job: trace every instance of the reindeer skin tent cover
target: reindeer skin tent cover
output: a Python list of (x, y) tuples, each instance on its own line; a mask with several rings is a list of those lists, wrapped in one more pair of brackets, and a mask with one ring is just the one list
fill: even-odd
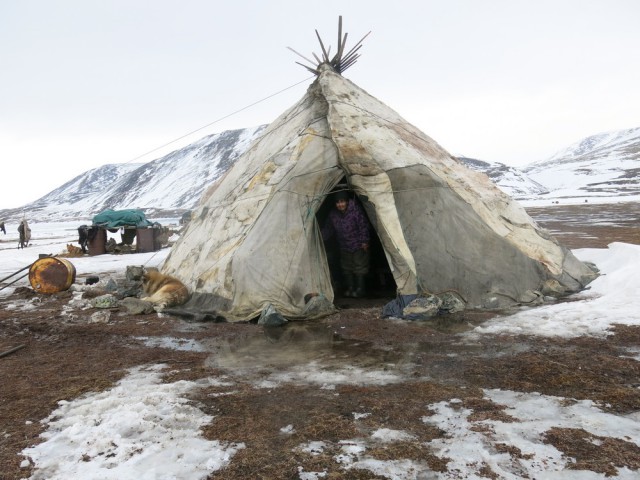
[(344, 176), (361, 200), (384, 249), (400, 295), (456, 290), (471, 308), (496, 307), (515, 304), (548, 286), (567, 292), (577, 291), (594, 278), (594, 272), (539, 228), (524, 210), (491, 183), (487, 176), (464, 167), (434, 141), (375, 98), (325, 65), (321, 65), (319, 75), (301, 100), (272, 123), (232, 168), (205, 193), (184, 233), (172, 249), (162, 270), (181, 279), (195, 294), (199, 308), (216, 312), (233, 322), (254, 318), (270, 304), (286, 318), (305, 318), (305, 294), (317, 291), (333, 303), (333, 293), (322, 239), (315, 215), (328, 193)]

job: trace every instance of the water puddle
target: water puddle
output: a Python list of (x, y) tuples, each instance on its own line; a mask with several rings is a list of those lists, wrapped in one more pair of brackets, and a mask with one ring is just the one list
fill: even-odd
[[(210, 368), (222, 369), (253, 383), (259, 388), (271, 388), (284, 382), (299, 384), (317, 384), (324, 388), (333, 388), (339, 384), (384, 384), (404, 381), (408, 378), (448, 378), (458, 371), (468, 357), (491, 358), (520, 354), (530, 348), (525, 342), (486, 342), (469, 338), (465, 335), (435, 336), (433, 341), (419, 341), (404, 343), (401, 348), (390, 349), (370, 342), (347, 339), (339, 334), (330, 325), (314, 322), (293, 322), (280, 327), (251, 328), (239, 337), (232, 338), (208, 337), (199, 340), (173, 337), (134, 337), (148, 347), (209, 353), (204, 365)], [(457, 321), (452, 321), (453, 317), (432, 320), (428, 327), (455, 333), (467, 331), (483, 319), (459, 316)]]
[(216, 353), (208, 359), (208, 366), (219, 368), (284, 368), (311, 362), (320, 363), (326, 366), (350, 365), (365, 368), (373, 366), (395, 368), (401, 360), (401, 355), (395, 352), (374, 348), (367, 342), (344, 339), (324, 324), (296, 322), (280, 327), (264, 328), (261, 334), (240, 340), (226, 341), (218, 344)]
[(208, 350), (206, 346), (197, 340), (192, 339), (169, 337), (134, 337), (134, 339), (142, 342), (145, 346), (153, 348), (162, 348), (180, 351), (203, 352)]

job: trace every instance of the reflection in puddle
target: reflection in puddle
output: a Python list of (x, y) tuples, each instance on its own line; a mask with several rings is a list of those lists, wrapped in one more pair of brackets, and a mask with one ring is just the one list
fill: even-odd
[[(209, 337), (199, 340), (171, 337), (135, 337), (149, 347), (162, 348), (185, 351), (210, 353), (204, 364), (209, 368), (224, 369), (243, 378), (259, 388), (274, 388), (283, 383), (315, 384), (324, 389), (332, 389), (341, 384), (360, 385), (379, 385), (399, 382), (411, 378), (450, 379), (461, 367), (461, 362), (470, 356), (485, 358), (494, 358), (522, 353), (530, 349), (527, 343), (475, 342), (466, 334), (453, 336), (443, 343), (441, 337), (436, 336), (433, 342), (416, 339), (416, 343), (405, 343), (401, 349), (389, 350), (369, 342), (346, 339), (336, 333), (332, 327), (325, 324), (312, 322), (293, 322), (281, 327), (258, 327), (249, 329), (246, 336), (230, 340), (217, 337)], [(452, 322), (452, 317), (432, 320), (440, 331), (467, 330), (483, 319), (474, 317)]]
[(182, 351), (203, 352), (208, 350), (204, 345), (194, 339), (190, 339), (170, 337), (134, 337), (135, 340), (142, 341), (146, 347), (173, 349), (172, 350)]
[(373, 367), (364, 368), (347, 364), (335, 366), (328, 366), (315, 361), (293, 366), (287, 369), (272, 372), (266, 379), (260, 381), (255, 385), (259, 388), (272, 388), (282, 383), (309, 384), (319, 385), (322, 389), (331, 390), (338, 384), (355, 385), (383, 385), (405, 381), (406, 377), (403, 372), (389, 368)]
[(454, 358), (456, 357), (467, 358), (471, 356), (479, 358), (498, 358), (506, 356), (512, 356), (527, 352), (531, 350), (530, 344), (524, 343), (512, 342), (506, 343), (493, 343), (489, 342), (477, 343), (473, 341), (473, 337), (463, 337), (463, 341), (447, 344), (435, 345), (428, 342), (419, 342), (416, 347), (416, 352), (427, 354), (434, 356), (438, 355), (442, 358)]
[(437, 331), (441, 333), (453, 334), (466, 332), (471, 330), (485, 321), (488, 316), (493, 314), (482, 312), (482, 318), (472, 318), (468, 315), (441, 315), (425, 320), (420, 321), (420, 324)]
[(220, 368), (280, 368), (296, 366), (312, 362), (321, 363), (329, 368), (345, 365), (362, 368), (374, 366), (378, 368), (395, 368), (401, 361), (400, 354), (374, 348), (368, 342), (346, 340), (342, 338), (329, 327), (321, 324), (296, 322), (280, 327), (264, 328), (262, 334), (241, 341), (227, 342), (218, 345), (218, 351), (208, 359), (208, 366)]

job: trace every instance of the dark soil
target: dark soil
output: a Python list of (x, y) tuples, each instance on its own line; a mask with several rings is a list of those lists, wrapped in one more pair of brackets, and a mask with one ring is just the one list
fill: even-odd
[(602, 248), (613, 242), (621, 242), (635, 244), (640, 244), (640, 204), (634, 203), (622, 203), (607, 205), (586, 203), (579, 205), (556, 205), (552, 207), (536, 208), (527, 208), (528, 213), (542, 226), (551, 232), (559, 242), (571, 249), (578, 248)]
[[(545, 339), (540, 337), (486, 336), (473, 345), (461, 345), (457, 334), (492, 317), (488, 312), (467, 312), (438, 318), (431, 322), (398, 322), (379, 317), (385, 298), (342, 301), (339, 313), (311, 322), (300, 322), (274, 331), (254, 324), (210, 323), (196, 324), (154, 314), (131, 316), (113, 309), (109, 323), (87, 323), (94, 310), (74, 312), (75, 318), (61, 313), (71, 294), (39, 295), (29, 289), (19, 289), (6, 301), (39, 296), (39, 308), (27, 311), (8, 310), (0, 303), (0, 354), (20, 345), (21, 349), (0, 358), (0, 480), (28, 478), (30, 469), (20, 469), (21, 450), (38, 442), (44, 427), (38, 422), (49, 415), (60, 400), (107, 389), (124, 376), (128, 368), (144, 364), (165, 363), (169, 366), (165, 382), (219, 375), (235, 376), (237, 386), (235, 395), (212, 396), (220, 387), (202, 388), (193, 399), (203, 411), (216, 417), (203, 431), (207, 439), (246, 443), (225, 469), (209, 476), (224, 479), (298, 479), (298, 465), (309, 471), (326, 471), (329, 479), (364, 479), (383, 478), (364, 470), (342, 470), (332, 457), (339, 451), (338, 440), (366, 435), (382, 427), (410, 432), (414, 438), (367, 451), (377, 459), (407, 458), (422, 461), (435, 471), (444, 471), (447, 462), (429, 452), (424, 443), (442, 436), (443, 432), (418, 420), (428, 414), (426, 404), (458, 398), (478, 418), (510, 420), (503, 407), (483, 398), (482, 389), (491, 388), (540, 393), (578, 400), (590, 399), (605, 411), (624, 414), (640, 410), (640, 362), (624, 356), (628, 348), (640, 348), (640, 326), (616, 326), (608, 338)], [(611, 225), (595, 225), (591, 220), (595, 214), (604, 215), (602, 205), (532, 209), (530, 214), (571, 248), (602, 247), (614, 241), (640, 244), (640, 229), (626, 217), (636, 214), (635, 206), (610, 208)], [(255, 389), (248, 380), (265, 378), (283, 365), (316, 356), (335, 363), (382, 369), (389, 365), (402, 370), (408, 381), (378, 386), (338, 385), (335, 390), (324, 390), (314, 386), (287, 384), (274, 389)], [(554, 428), (546, 433), (546, 441), (577, 461), (572, 467), (614, 476), (620, 467), (639, 469), (640, 450), (633, 442), (595, 437), (583, 430)], [(207, 342), (209, 353), (147, 347), (135, 337), (187, 337)], [(328, 445), (321, 455), (311, 456), (296, 450), (296, 445), (313, 440), (324, 440)], [(504, 451), (515, 459), (524, 455), (517, 448), (504, 445)], [(289, 423), (295, 425), (295, 433), (283, 436), (278, 430)], [(355, 421), (353, 411), (370, 412), (368, 417)], [(488, 466), (482, 471), (486, 478), (497, 478)], [(274, 351), (287, 352), (288, 356), (268, 356)], [(252, 352), (252, 362), (246, 363), (246, 352)]]

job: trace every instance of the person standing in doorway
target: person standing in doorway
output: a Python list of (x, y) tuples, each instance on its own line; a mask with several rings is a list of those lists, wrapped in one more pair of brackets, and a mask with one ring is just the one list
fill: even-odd
[(369, 247), (370, 237), (369, 222), (362, 208), (354, 199), (350, 199), (347, 191), (340, 191), (333, 194), (335, 208), (331, 210), (322, 231), (322, 236), (325, 241), (335, 235), (340, 252), (340, 267), (346, 288), (344, 295), (348, 297), (363, 297), (365, 293), (365, 277), (369, 271)]

